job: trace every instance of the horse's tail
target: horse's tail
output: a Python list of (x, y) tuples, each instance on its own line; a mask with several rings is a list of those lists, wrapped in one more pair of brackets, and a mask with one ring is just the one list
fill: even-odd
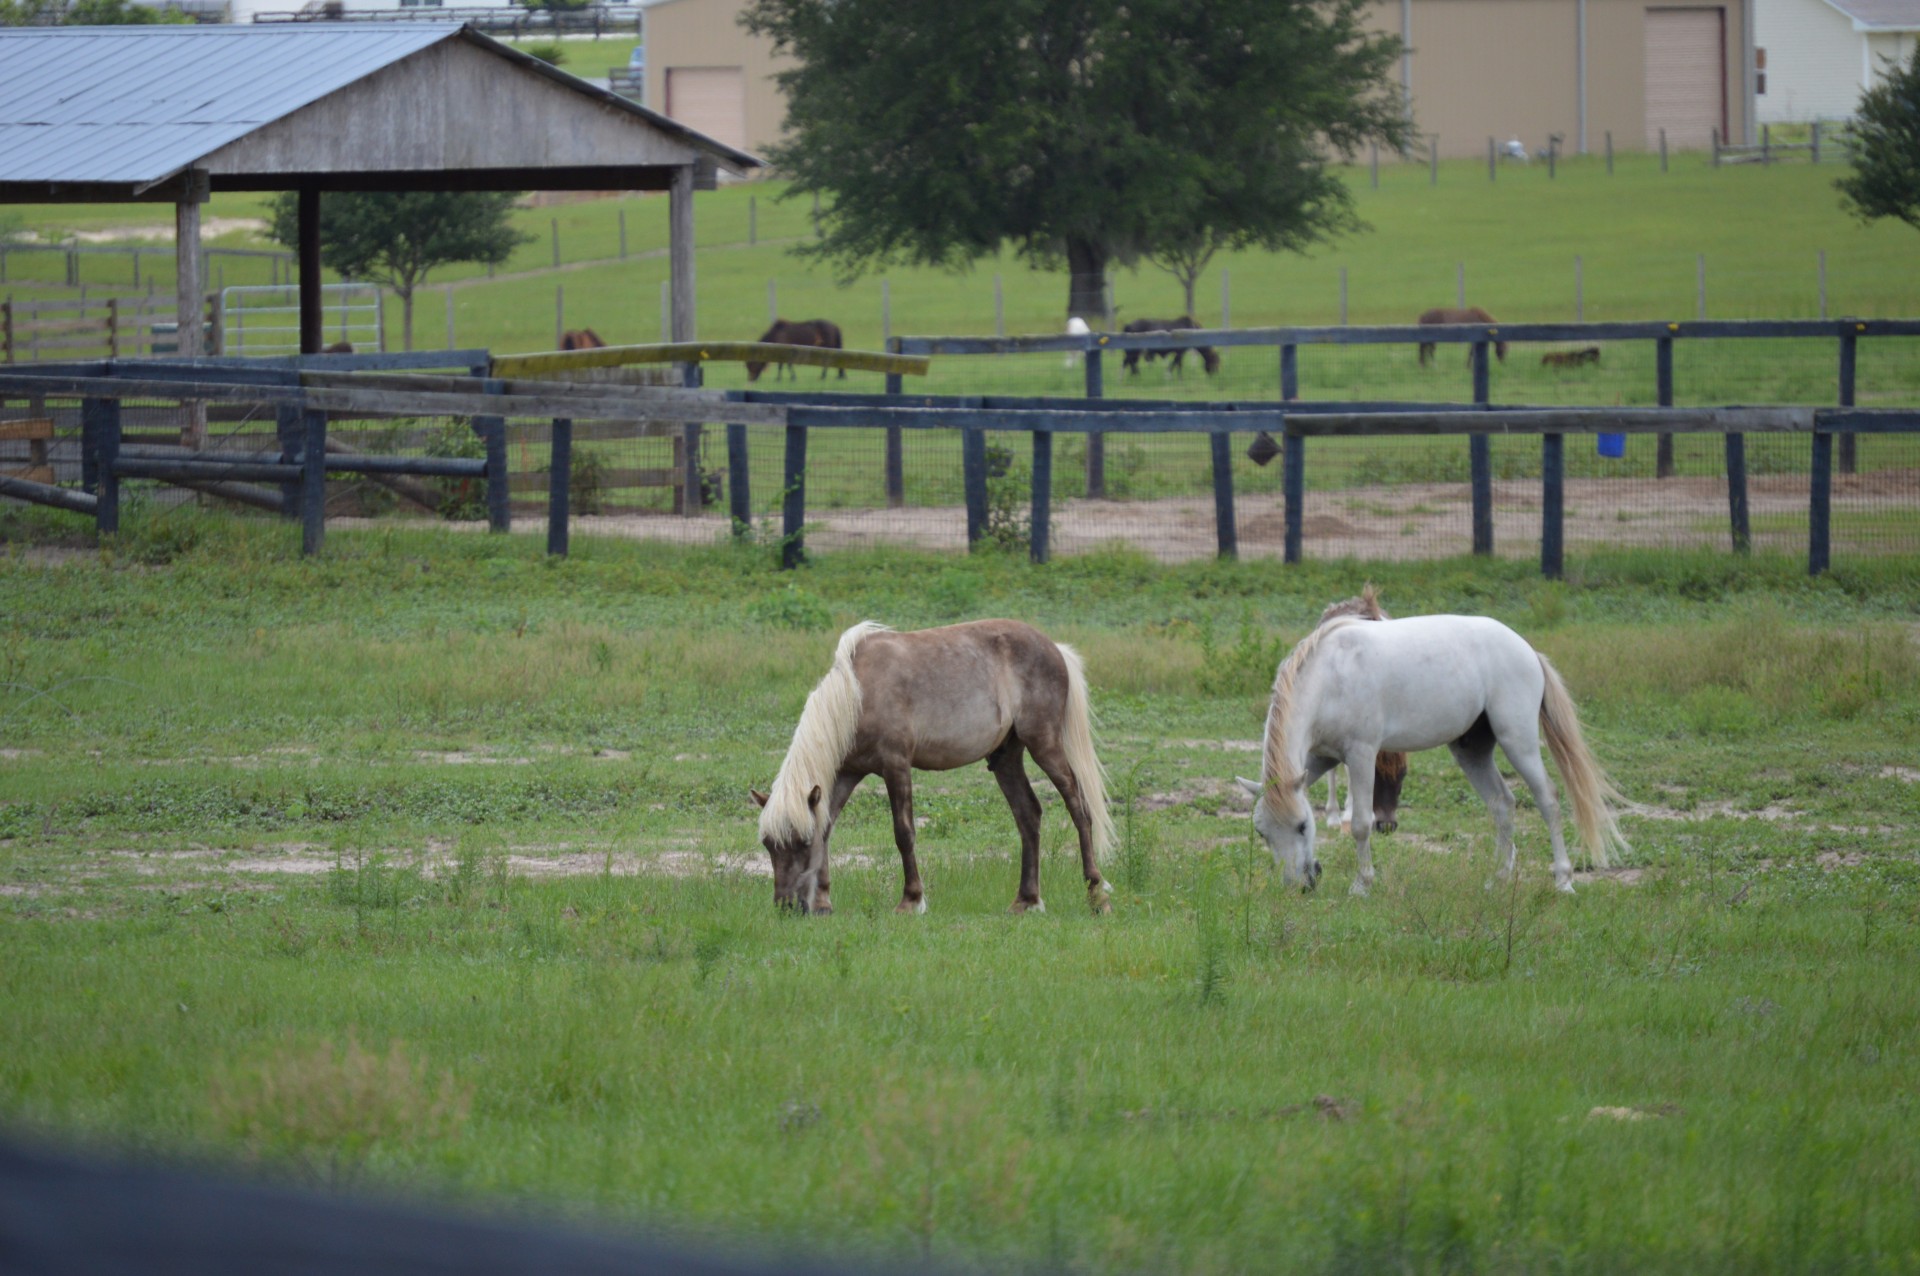
[(1597, 868), (1610, 867), (1612, 850), (1625, 851), (1629, 848), (1617, 825), (1613, 804), (1625, 801), (1586, 746), (1580, 725), (1577, 710), (1559, 674), (1544, 654), (1536, 653), (1546, 681), (1539, 717), (1547, 743), (1571, 800), (1575, 825)]
[(1093, 851), (1096, 859), (1104, 857), (1115, 843), (1115, 829), (1107, 801), (1105, 771), (1096, 754), (1092, 730), (1092, 715), (1083, 664), (1077, 652), (1065, 644), (1056, 644), (1067, 666), (1068, 678), (1068, 698), (1062, 730), (1062, 744), (1070, 767), (1086, 804), (1092, 828)]

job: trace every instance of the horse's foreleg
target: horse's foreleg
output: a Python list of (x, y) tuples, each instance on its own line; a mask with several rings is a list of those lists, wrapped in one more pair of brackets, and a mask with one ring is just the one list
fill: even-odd
[(1371, 820), (1358, 818), (1360, 812), (1371, 810), (1374, 780), (1373, 761), (1375, 750), (1369, 747), (1350, 749), (1344, 763), (1347, 770), (1347, 799), (1351, 832), (1355, 842), (1357, 867), (1351, 893), (1364, 896), (1368, 894), (1375, 879), (1370, 846)]
[(895, 911), (901, 913), (924, 913), (926, 909), (923, 884), (920, 877), (915, 852), (915, 836), (911, 768), (902, 762), (882, 772), (890, 803), (896, 847), (902, 861), (903, 879), (903, 895)]
[(844, 773), (837, 775), (830, 797), (826, 827), (822, 833), (816, 862), (809, 865), (810, 891), (807, 884), (803, 884), (803, 895), (809, 912), (829, 915), (832, 911), (830, 895), (830, 877), (827, 845), (839, 815), (864, 776)]
[(1514, 798), (1495, 763), (1492, 739), (1463, 739), (1448, 746), (1455, 760), (1493, 816), (1496, 833), (1496, 850), (1499, 861), (1499, 874), (1503, 879), (1511, 876), (1514, 869), (1515, 851), (1513, 836)]
[[(1559, 890), (1571, 893), (1573, 867), (1565, 846), (1558, 795), (1541, 759), (1537, 741), (1529, 748), (1517, 741), (1511, 750), (1503, 743), (1502, 748), (1515, 770), (1528, 786), (1547, 827), (1552, 851), (1555, 882)], [(1509, 849), (1507, 863), (1511, 866), (1514, 853)]]
[(995, 777), (1014, 815), (1021, 843), (1021, 868), (1018, 892), (1011, 909), (1015, 913), (1030, 911), (1045, 912), (1040, 890), (1040, 831), (1042, 820), (1041, 806), (1024, 769), (1025, 748), (1017, 737), (1011, 736), (987, 760), (989, 768)]

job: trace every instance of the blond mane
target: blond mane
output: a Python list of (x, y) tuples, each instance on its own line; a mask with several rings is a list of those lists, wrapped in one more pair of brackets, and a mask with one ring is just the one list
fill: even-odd
[(1324, 639), (1329, 635), (1348, 626), (1365, 622), (1355, 615), (1339, 615), (1323, 621), (1299, 642), (1277, 670), (1266, 724), (1263, 751), (1263, 778), (1266, 795), (1290, 795), (1300, 782), (1301, 774), (1294, 766), (1285, 748), (1284, 733), (1298, 676)]
[(862, 692), (851, 663), (858, 645), (870, 634), (890, 631), (884, 624), (865, 620), (842, 633), (831, 668), (810, 693), (781, 766), (774, 779), (759, 820), (759, 835), (779, 841), (811, 840), (816, 817), (807, 799), (816, 785), (830, 793), (840, 765), (852, 747), (861, 714)]

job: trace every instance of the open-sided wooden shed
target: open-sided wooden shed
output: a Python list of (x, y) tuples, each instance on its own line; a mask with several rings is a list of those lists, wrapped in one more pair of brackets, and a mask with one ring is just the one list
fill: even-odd
[(738, 174), (761, 165), (758, 159), (458, 24), (320, 24), (0, 29), (0, 203), (163, 201), (176, 204), (181, 354), (198, 353), (199, 210), (213, 191), (299, 191), (302, 351), (321, 349), (318, 204), (327, 191), (482, 190), (633, 190), (669, 192), (672, 327), (675, 340), (695, 339), (692, 193), (721, 167)]

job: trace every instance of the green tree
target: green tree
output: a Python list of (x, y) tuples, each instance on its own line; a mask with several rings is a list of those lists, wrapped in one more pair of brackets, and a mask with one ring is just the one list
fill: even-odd
[(1852, 172), (1837, 181), (1843, 206), (1864, 221), (1892, 216), (1920, 230), (1920, 47), (1916, 49), (1904, 68), (1895, 62), (1885, 78), (1862, 94), (1852, 130)]
[(1390, 78), (1399, 41), (1368, 30), (1363, 0), (753, 0), (741, 21), (796, 61), (778, 77), (788, 100), (787, 139), (770, 150), (793, 195), (823, 197), (822, 236), (797, 251), (834, 264), (847, 277), (896, 261), (958, 269), (1011, 243), (1032, 264), (1070, 269), (1069, 315), (1101, 317), (1107, 267), (1199, 245), (1294, 249), (1357, 227), (1348, 191), (1327, 167), (1334, 152), (1350, 156), (1370, 138), (1398, 147), (1411, 128)]
[[(516, 246), (533, 238), (514, 229), (507, 218), (516, 195), (508, 192), (412, 192), (390, 193), (331, 192), (321, 195), (319, 235), (322, 265), (344, 276), (390, 286), (403, 302), (403, 347), (413, 349), (414, 293), (434, 267), (455, 262), (503, 263)], [(282, 192), (273, 203), (269, 237), (292, 248), (298, 244), (297, 192)]]

